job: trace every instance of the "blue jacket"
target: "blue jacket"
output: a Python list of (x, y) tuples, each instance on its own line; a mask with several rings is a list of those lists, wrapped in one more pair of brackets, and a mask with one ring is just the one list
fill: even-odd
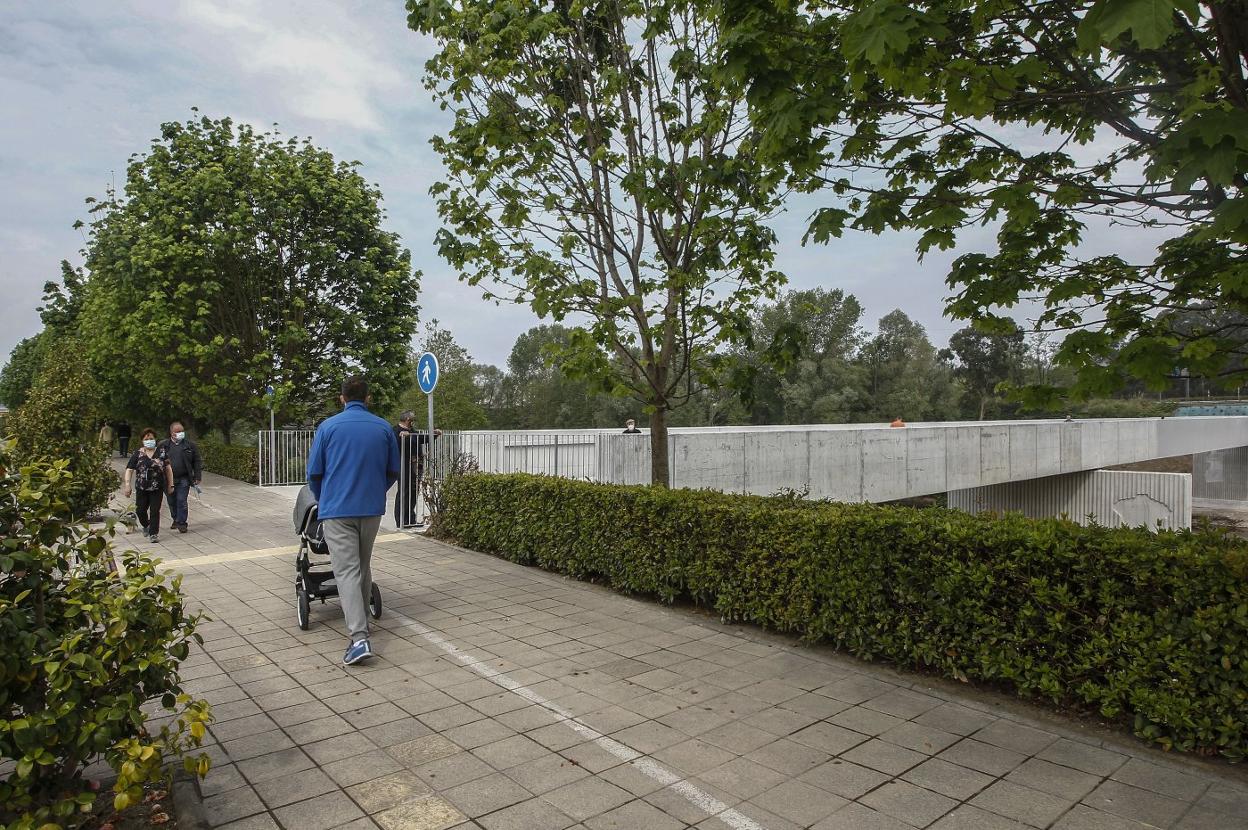
[(361, 401), (348, 402), (344, 411), (324, 421), (316, 432), (308, 461), (308, 484), (319, 503), (318, 517), (322, 519), (382, 516), (386, 511), (386, 495), (390, 486), (399, 479), (400, 467), (399, 448), (390, 425), (384, 420), (370, 413)]

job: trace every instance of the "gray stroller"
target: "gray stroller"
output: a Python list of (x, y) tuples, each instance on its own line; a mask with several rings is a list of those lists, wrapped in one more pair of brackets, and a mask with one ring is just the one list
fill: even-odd
[[(314, 599), (320, 599), (323, 604), (327, 598), (338, 597), (338, 588), (328, 559), (329, 553), (323, 534), (322, 524), (318, 517), (318, 506), (316, 497), (306, 484), (298, 494), (293, 515), (294, 528), (301, 541), (296, 563), (296, 587), (298, 622), (300, 629), (307, 630), (309, 626), (311, 603)], [(382, 602), (379, 587), (375, 583), (371, 586), (370, 609), (373, 618), (380, 618), (382, 614)], [(313, 556), (324, 558), (319, 561), (313, 560)]]

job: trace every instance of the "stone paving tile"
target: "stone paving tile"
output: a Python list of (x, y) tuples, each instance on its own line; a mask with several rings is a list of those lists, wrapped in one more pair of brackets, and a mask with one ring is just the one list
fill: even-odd
[(561, 812), (579, 821), (601, 814), (633, 800), (634, 795), (596, 776), (592, 776), (571, 783), (545, 793), (542, 798), (556, 807)]
[(841, 757), (857, 764), (885, 773), (896, 776), (923, 762), (927, 758), (924, 754), (877, 739), (872, 739), (842, 754)]
[(1102, 748), (1062, 738), (1042, 751), (1037, 757), (1047, 761), (1102, 777), (1110, 775), (1123, 765), (1128, 759), (1125, 755)]
[(402, 803), (394, 807), (377, 814), (374, 819), (382, 830), (444, 830), (461, 824), (465, 818), (454, 806), (440, 797), (431, 795)]
[[(577, 823), (548, 802), (537, 797), (481, 818), (477, 823), (487, 830), (564, 830)], [(387, 828), (387, 830), (404, 830), (401, 828)]]
[(1145, 823), (1152, 823), (1160, 827), (1169, 827), (1190, 808), (1188, 803), (1115, 781), (1105, 781), (1083, 799), (1083, 803), (1095, 809), (1121, 817)]
[(1035, 758), (1026, 761), (1007, 775), (1006, 780), (1073, 801), (1081, 799), (1093, 790), (1102, 779), (1097, 776)]
[(1006, 781), (998, 781), (973, 798), (971, 804), (1034, 827), (1047, 827), (1074, 804), (1073, 800), (1058, 797)]
[(842, 807), (847, 803), (846, 799), (797, 780), (789, 780), (752, 799), (752, 803), (757, 804), (765, 809), (802, 827), (816, 823)]
[(967, 767), (994, 776), (1005, 775), (1024, 761), (1026, 757), (1014, 751), (987, 744), (968, 738), (945, 750), (938, 757), (960, 766)]
[(633, 801), (585, 821), (585, 825), (592, 830), (656, 830), (681, 830), (688, 825), (667, 815), (657, 808), (643, 801)]
[(403, 765), (392, 756), (379, 749), (324, 764), (323, 768), (340, 787), (347, 787), (377, 778), (404, 769)]
[(964, 767), (958, 766), (940, 758), (932, 758), (907, 772), (901, 778), (932, 791), (960, 801), (967, 800), (990, 785), (994, 780), (992, 776)]
[[(933, 824), (929, 830), (1029, 830), (1029, 826), (1010, 818), (986, 811), (968, 804), (963, 804)], [(1107, 826), (1096, 825), (1095, 828), (1086, 828), (1086, 830), (1112, 830)]]
[(269, 809), (273, 809), (293, 803), (337, 791), (339, 786), (320, 769), (313, 769), (259, 782), (254, 788)]
[(919, 827), (925, 827), (933, 822), (957, 806), (958, 801), (902, 781), (892, 781), (864, 796), (859, 802), (880, 812)]
[(826, 818), (812, 826), (812, 830), (913, 830), (913, 826), (858, 803), (850, 803)]
[(301, 748), (291, 748), (239, 762), (236, 767), (251, 784), (312, 768), (315, 764)]
[(533, 798), (531, 793), (501, 773), (494, 773), (443, 791), (442, 796), (468, 817), (473, 818), (488, 814), (528, 799)]
[(433, 790), (412, 771), (402, 770), (347, 787), (347, 794), (370, 816), (396, 806), (401, 803), (432, 794)]
[(210, 826), (215, 827), (265, 811), (265, 806), (254, 790), (249, 787), (244, 787), (206, 798), (203, 803), (204, 818)]

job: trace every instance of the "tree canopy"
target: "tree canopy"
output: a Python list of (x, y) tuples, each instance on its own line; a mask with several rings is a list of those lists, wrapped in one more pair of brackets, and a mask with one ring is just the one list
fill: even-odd
[[(850, 227), (871, 232), (917, 230), (919, 253), (954, 246), (965, 230), (984, 223), (996, 230), (995, 245), (957, 257), (947, 279), (955, 291), (948, 310), (987, 331), (1009, 331), (1015, 324), (1005, 313), (1028, 300), (1038, 301), (1037, 327), (1066, 333), (1056, 358), (1076, 370), (1074, 394), (1110, 393), (1136, 378), (1157, 389), (1180, 367), (1208, 377), (1242, 381), (1248, 329), (1241, 321), (1248, 308), (1248, 203), (1244, 191), (1248, 169), (1248, 13), (1240, 3), (1163, 0), (1087, 0), (999, 4), (977, 0), (816, 0), (807, 4), (721, 0), (719, 19), (728, 48), (727, 74), (750, 83), (751, 113), (766, 139), (761, 148), (787, 163), (798, 187), (829, 194), (830, 204), (813, 215), (808, 238), (826, 242)], [(1145, 243), (1130, 251), (1086, 254), (1089, 237), (1111, 223), (1143, 228)], [(1233, 311), (1232, 317), (1191, 325), (1192, 312)]]
[(758, 135), (746, 116), (741, 88), (716, 73), (724, 53), (715, 28), (697, 8), (666, 2), (603, 0), (579, 5), (520, 2), (408, 0), (410, 27), (435, 38), (438, 50), (428, 64), (427, 87), (455, 119), (450, 132), (433, 140), (449, 176), (432, 189), (445, 227), (436, 235), (440, 252), (472, 285), (482, 285), (490, 299), (528, 303), (539, 316), (576, 324), (558, 362), (565, 372), (587, 379), (595, 389), (630, 393), (650, 413), (653, 480), (668, 482), (667, 425), (668, 413), (693, 397), (724, 354), (719, 347), (747, 336), (749, 312), (760, 299), (772, 296), (784, 278), (772, 268), (774, 235), (766, 223), (781, 197), (781, 167), (761, 160), (755, 151)]
[(406, 370), (407, 348), (416, 323), (418, 278), (396, 235), (382, 229), (381, 193), (358, 173), (356, 163), (336, 161), (329, 152), (305, 141), (205, 117), (164, 125), (146, 154), (132, 156), (122, 194), (110, 193), (92, 209), (80, 327), (92, 365), (106, 382), (115, 410), (158, 409), (228, 432), (234, 420), (267, 415), (266, 386), (273, 385), (279, 417), (303, 417), (331, 398), (344, 373), (363, 370), (382, 405), (398, 393)]

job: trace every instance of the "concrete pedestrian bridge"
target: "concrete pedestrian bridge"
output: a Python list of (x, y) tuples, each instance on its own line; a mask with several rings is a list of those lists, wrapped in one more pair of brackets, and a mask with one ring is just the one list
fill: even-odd
[[(810, 498), (854, 502), (883, 502), (947, 493), (951, 505), (969, 510), (1014, 510), (1037, 516), (1063, 514), (1110, 524), (1189, 527), (1192, 498), (1248, 499), (1248, 448), (1248, 416), (1179, 417), (1178, 418), (1046, 420), (914, 423), (895, 428), (880, 424), (793, 425), (671, 429), (669, 455), (673, 486), (765, 495), (787, 490), (805, 491)], [(449, 436), (441, 449), (471, 455), (482, 471), (540, 473), (611, 483), (645, 483), (650, 481), (650, 440), (648, 434), (628, 435), (602, 430), (573, 431), (463, 432)], [(1191, 454), (1195, 476), (1169, 473), (1099, 472), (1109, 467)]]

